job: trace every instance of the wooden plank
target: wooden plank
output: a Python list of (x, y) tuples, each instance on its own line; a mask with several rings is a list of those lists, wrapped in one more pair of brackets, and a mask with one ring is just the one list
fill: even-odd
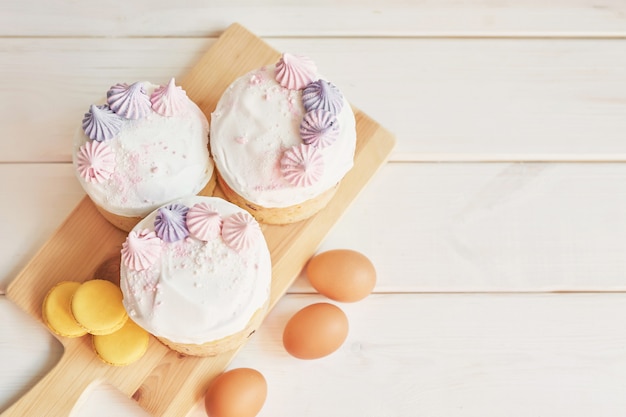
[[(338, 304), (348, 315), (350, 326), (348, 339), (336, 353), (318, 360), (304, 361), (290, 357), (282, 348), (281, 337), (285, 323), (294, 312), (308, 304), (326, 300), (322, 297), (289, 295), (282, 298), (253, 339), (237, 355), (229, 368), (246, 366), (258, 369), (268, 380), (268, 399), (259, 417), (282, 416), (318, 417), (323, 416), (361, 417), (370, 415), (408, 417), (419, 415), (455, 417), (478, 416), (587, 416), (621, 417), (626, 406), (625, 388), (626, 370), (626, 337), (622, 329), (626, 326), (626, 294), (377, 294), (355, 304)], [(30, 320), (23, 315), (16, 317), (7, 307), (8, 303), (0, 297), (0, 312), (10, 318), (0, 324), (0, 353), (5, 360), (17, 363), (16, 368), (27, 369), (31, 360), (44, 361), (51, 349), (44, 344), (32, 345), (30, 355), (22, 354), (20, 342), (38, 340)], [(138, 408), (110, 387), (96, 385), (74, 411), (74, 417), (145, 416)], [(0, 393), (17, 390), (5, 366), (0, 368)], [(207, 417), (197, 404), (189, 417)], [(36, 370), (24, 370), (24, 374), (35, 379)]]
[[(423, 416), (465, 417), (470, 416), (511, 416), (550, 415), (587, 416), (591, 415), (620, 416), (626, 406), (624, 397), (626, 369), (625, 337), (621, 329), (626, 323), (625, 294), (597, 295), (401, 295), (376, 295), (356, 304), (341, 304), (350, 321), (350, 333), (342, 348), (333, 355), (319, 361), (302, 361), (289, 357), (282, 348), (280, 335), (288, 318), (299, 308), (324, 298), (290, 297), (270, 316), (259, 336), (233, 363), (231, 367), (252, 366), (267, 375), (271, 390), (264, 412), (266, 416), (289, 416), (294, 415), (358, 417), (370, 415), (406, 417)], [(268, 356), (274, 356), (281, 366), (265, 361)], [(333, 384), (325, 383), (332, 374)]]
[[(396, 161), (458, 161), (567, 160), (573, 161), (626, 160), (626, 142), (621, 135), (626, 129), (626, 40), (430, 39), (292, 39), (271, 39), (277, 49), (304, 53), (314, 58), (330, 80), (342, 88), (348, 99), (368, 114), (375, 114), (378, 120), (396, 134), (399, 141), (390, 159)], [(112, 83), (142, 79), (164, 82), (172, 76), (181, 77), (215, 40), (208, 39), (13, 39), (0, 39), (0, 61), (12, 64), (0, 66), (0, 121), (4, 134), (0, 147), (0, 161), (49, 162), (70, 160), (70, 141), (90, 103), (97, 102)]]
[(621, 0), (559, 0), (548, 2), (537, 0), (519, 0), (515, 2), (504, 0), (449, 0), (408, 2), (400, 0), (378, 0), (338, 2), (330, 0), (304, 0), (293, 4), (273, 0), (260, 3), (247, 0), (219, 0), (208, 2), (177, 2), (139, 0), (132, 3), (116, 0), (100, 3), (57, 0), (42, 2), (35, 0), (3, 0), (0, 12), (0, 36), (101, 36), (105, 37), (144, 36), (156, 37), (163, 36), (216, 36), (231, 23), (239, 22), (262, 36), (532, 36), (623, 36), (626, 32), (626, 6)]
[[(156, 416), (184, 416), (193, 404), (201, 397), (212, 377), (220, 373), (237, 352), (233, 351), (213, 357), (201, 358), (185, 357), (170, 350), (152, 338), (147, 354), (137, 362), (127, 367), (116, 368), (104, 364), (93, 354), (89, 338), (60, 339), (65, 349), (60, 361), (41, 381), (4, 413), (3, 417), (30, 415), (40, 415), (45, 412), (59, 416), (68, 415), (84, 391), (95, 382), (106, 381), (137, 401), (146, 410)], [(48, 289), (61, 280), (83, 281), (92, 278), (99, 265), (118, 253), (126, 234), (114, 228), (99, 215), (91, 201), (85, 197), (69, 217), (7, 288), (7, 296), (37, 320), (41, 320), (41, 304)], [(272, 257), (272, 284), (270, 298), (270, 307), (276, 303), (334, 224), (386, 159), (394, 145), (393, 136), (362, 112), (356, 111), (358, 137), (353, 169), (344, 177), (335, 195), (326, 207), (312, 218), (287, 226), (262, 226)], [(202, 109), (208, 113), (213, 109), (223, 90), (230, 82), (250, 68), (274, 62), (280, 54), (244, 28), (233, 24), (203, 56), (181, 83), (191, 98), (199, 102)]]
[(0, 291), (4, 292), (9, 284), (27, 264), (85, 195), (76, 178), (72, 164), (0, 164), (0, 193), (3, 197), (3, 201), (11, 201), (12, 204), (0, 204), (0, 217), (9, 220), (0, 222), (0, 251), (3, 255), (0, 259)]
[(379, 283), (384, 291), (448, 292), (573, 291), (626, 291), (626, 249), (626, 196), (623, 191), (626, 175), (626, 164), (556, 164), (552, 163), (472, 164), (388, 164), (329, 236), (320, 249), (348, 247), (369, 254), (379, 271)]
[[(626, 268), (626, 199), (623, 188), (626, 178), (626, 163), (530, 163), (501, 164), (451, 163), (392, 163), (386, 165), (355, 201), (321, 244), (320, 249), (351, 248), (363, 252), (373, 260), (379, 272), (377, 291), (453, 292), (458, 291), (603, 291), (626, 290), (624, 275)], [(20, 182), (0, 181), (0, 194), (12, 201), (12, 205), (0, 205), (0, 218), (12, 220), (0, 224), (0, 269), (5, 275), (0, 277), (0, 289), (4, 289), (17, 273), (36, 253), (84, 194), (77, 183), (71, 165), (0, 164), (0, 178), (20, 178)], [(290, 292), (312, 292), (308, 282), (302, 277), (291, 286)]]
[[(369, 114), (376, 114), (378, 120), (396, 134), (398, 142), (391, 161), (626, 161), (626, 145), (620, 132), (626, 130), (626, 71), (626, 40), (498, 39), (403, 39), (399, 40), (365, 39), (344, 44), (327, 40), (303, 42), (301, 48), (318, 61), (320, 66), (334, 72), (331, 80), (341, 86), (347, 96)], [(284, 50), (290, 44), (277, 41), (277, 47)]]

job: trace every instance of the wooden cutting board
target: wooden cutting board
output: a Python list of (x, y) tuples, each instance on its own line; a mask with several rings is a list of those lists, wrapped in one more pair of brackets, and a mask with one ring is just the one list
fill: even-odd
[[(139, 361), (125, 367), (115, 367), (104, 364), (93, 354), (90, 335), (77, 339), (59, 338), (65, 349), (58, 364), (26, 394), (3, 413), (1, 417), (48, 416), (60, 417), (68, 415), (83, 392), (91, 385), (104, 382), (116, 387), (154, 416), (185, 416), (204, 394), (211, 380), (226, 368), (236, 351), (209, 358), (186, 357), (168, 349), (152, 337), (146, 355)], [(48, 290), (62, 280), (82, 281), (115, 273), (115, 263), (119, 262), (119, 253), (126, 234), (112, 226), (101, 217), (89, 199), (85, 197), (55, 233), (11, 283), (6, 296), (41, 323), (41, 304)], [(308, 220), (285, 226), (262, 226), (272, 257), (271, 308), (283, 295), (333, 226), (377, 170), (384, 164), (394, 145), (394, 136), (356, 108), (357, 144), (354, 167), (343, 180), (336, 194), (325, 209)], [(276, 62), (281, 54), (241, 26), (236, 23), (227, 29), (180, 83), (208, 117), (213, 111), (221, 94), (234, 79), (255, 68)], [(216, 195), (223, 196), (218, 188)]]

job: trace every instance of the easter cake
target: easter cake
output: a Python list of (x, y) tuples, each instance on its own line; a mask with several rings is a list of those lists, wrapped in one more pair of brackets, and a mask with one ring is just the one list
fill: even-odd
[(260, 324), (269, 303), (271, 276), (271, 264), (269, 251), (259, 224), (248, 212), (222, 198), (194, 196), (176, 200), (155, 210), (135, 226), (122, 246), (122, 258), (120, 270), (120, 285), (123, 295), (123, 303), (130, 318), (169, 347), (184, 354), (196, 356), (210, 356), (239, 347)]
[(249, 211), (259, 222), (273, 224), (288, 224), (308, 218), (326, 206), (346, 173), (352, 168), (356, 143), (355, 115), (345, 97), (336, 86), (319, 75), (315, 64), (308, 58), (285, 53), (275, 65), (261, 67), (238, 78), (224, 92), (211, 116), (210, 149), (216, 167), (219, 183), (227, 199)]
[(206, 116), (187, 96), (185, 91), (172, 80), (165, 85), (157, 86), (148, 82), (122, 83), (112, 86), (107, 93), (106, 104), (90, 106), (74, 139), (73, 160), (79, 182), (103, 216), (118, 228), (128, 231), (143, 217), (168, 201), (192, 195), (210, 195), (215, 185), (213, 163), (209, 157), (208, 144), (209, 125)]

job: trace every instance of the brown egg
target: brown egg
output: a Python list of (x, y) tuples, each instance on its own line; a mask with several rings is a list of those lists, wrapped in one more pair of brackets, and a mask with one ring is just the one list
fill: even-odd
[(361, 300), (371, 293), (376, 283), (376, 271), (371, 261), (364, 255), (356, 251), (347, 249), (336, 249), (321, 253), (311, 258), (306, 267), (306, 273), (311, 284), (319, 293), (333, 300), (344, 302), (353, 302)]
[(207, 391), (205, 398), (205, 408), (209, 417), (255, 417), (263, 407), (267, 394), (267, 384), (265, 379), (261, 373), (251, 368), (238, 368), (226, 372), (215, 378)]
[(283, 344), (288, 353), (297, 358), (304, 359), (317, 359), (328, 355), (337, 350), (346, 339), (348, 331), (348, 321), (344, 312), (335, 305), (327, 303), (318, 303), (307, 306), (296, 313), (286, 324), (283, 335)]

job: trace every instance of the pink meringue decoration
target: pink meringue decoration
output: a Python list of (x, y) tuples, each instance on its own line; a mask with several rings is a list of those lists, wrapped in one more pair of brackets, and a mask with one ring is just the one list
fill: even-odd
[(125, 118), (134, 120), (143, 118), (149, 114), (151, 107), (150, 99), (144, 89), (142, 82), (137, 82), (130, 85), (124, 83), (112, 86), (107, 93), (107, 102), (112, 111)]
[(76, 155), (76, 161), (77, 171), (84, 180), (91, 183), (100, 183), (109, 179), (115, 171), (115, 156), (108, 145), (104, 142), (90, 141), (82, 145), (79, 149)]
[(300, 134), (302, 139), (305, 144), (314, 146), (319, 148), (323, 148), (332, 144), (336, 141), (339, 135), (339, 125), (336, 116), (330, 112), (322, 109), (316, 109), (305, 114), (300, 126)]
[(313, 185), (320, 179), (323, 174), (324, 168), (324, 162), (320, 151), (312, 145), (300, 144), (287, 149), (284, 153), (280, 161), (280, 169), (283, 176), (290, 184), (300, 187)]
[(100, 105), (102, 106), (91, 105), (89, 112), (85, 114), (82, 123), (82, 127), (86, 135), (91, 139), (99, 142), (112, 139), (120, 132), (123, 122), (122, 118), (111, 110), (108, 105)]
[(187, 213), (186, 220), (187, 227), (191, 235), (202, 241), (210, 241), (220, 236), (223, 221), (220, 215), (214, 207), (207, 203), (198, 203), (191, 207)]
[(277, 82), (282, 86), (291, 90), (297, 90), (302, 89), (305, 87), (316, 78), (317, 67), (310, 58), (303, 56), (298, 56), (287, 53), (284, 53), (276, 65), (276, 70), (275, 77)]
[(140, 231), (131, 231), (122, 246), (121, 255), (123, 263), (130, 269), (136, 271), (142, 271), (151, 267), (160, 256), (162, 248), (161, 243), (161, 239), (156, 236), (155, 232), (145, 229)]
[(187, 100), (186, 92), (179, 86), (175, 86), (175, 79), (173, 77), (167, 85), (158, 87), (154, 91), (150, 97), (150, 101), (152, 105), (152, 109), (160, 115), (168, 117), (179, 114), (185, 109)]
[(166, 242), (171, 243), (181, 240), (190, 235), (186, 225), (186, 216), (189, 209), (185, 205), (175, 203), (159, 208), (154, 223), (155, 231), (157, 236)]
[(239, 253), (246, 251), (255, 246), (263, 236), (259, 225), (252, 215), (247, 212), (242, 211), (234, 214), (224, 219), (222, 230), (222, 238), (227, 245)]
[(330, 112), (336, 115), (340, 113), (343, 107), (344, 102), (342, 93), (340, 91), (335, 85), (322, 79), (312, 82), (305, 87), (302, 94), (302, 100), (304, 108), (308, 112), (318, 109), (322, 109)]

